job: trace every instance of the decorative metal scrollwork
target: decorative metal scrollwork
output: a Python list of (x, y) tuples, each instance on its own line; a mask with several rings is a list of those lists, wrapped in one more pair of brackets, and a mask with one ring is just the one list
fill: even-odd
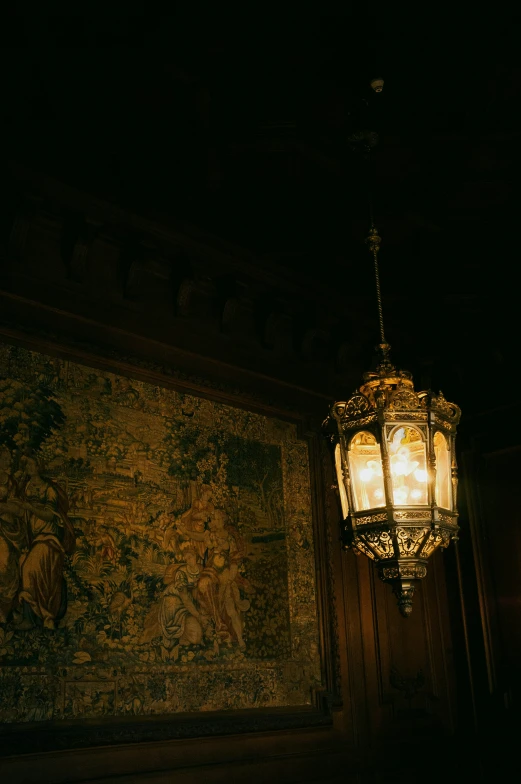
[(457, 517), (453, 515), (448, 514), (441, 512), (439, 512), (439, 520), (447, 524), (456, 526), (457, 524)]
[(372, 560), (375, 560), (375, 556), (369, 547), (367, 547), (365, 543), (359, 538), (357, 538), (356, 542), (353, 546), (353, 550), (359, 552), (360, 554), (364, 554)]
[(342, 428), (343, 432), (357, 428), (370, 425), (377, 421), (377, 416), (375, 412), (369, 416), (354, 421), (352, 420), (342, 420)]
[(459, 421), (461, 414), (461, 409), (456, 404), (448, 402), (441, 391), (437, 396), (433, 396), (431, 400), (431, 407), (433, 411), (437, 412), (440, 416), (451, 424), (456, 425)]
[(366, 525), (381, 522), (385, 522), (387, 519), (387, 513), (386, 512), (382, 513), (378, 513), (373, 515), (368, 515), (355, 518), (354, 517), (354, 521), (358, 527), (358, 525)]
[[(427, 421), (428, 417), (427, 411), (407, 411), (407, 421)], [(403, 414), (398, 411), (386, 411), (386, 421), (401, 421), (403, 418)]]
[(401, 556), (411, 556), (415, 555), (418, 547), (428, 533), (428, 528), (410, 527), (404, 528), (400, 527), (396, 529), (396, 534), (399, 551)]
[(355, 392), (346, 403), (342, 402), (336, 404), (333, 408), (333, 415), (337, 418), (344, 420), (358, 420), (374, 413), (374, 410), (368, 398), (359, 392)]
[(439, 533), (431, 532), (428, 537), (425, 541), (423, 545), (419, 554), (419, 558), (428, 558), (440, 545), (442, 541), (441, 535)]
[(420, 401), (417, 394), (412, 390), (402, 386), (398, 386), (391, 396), (389, 407), (395, 410), (412, 410), (420, 407)]
[(427, 570), (425, 566), (421, 564), (400, 564), (400, 566), (384, 567), (380, 573), (380, 578), (383, 580), (410, 579), (421, 579), (426, 576)]
[(394, 557), (394, 549), (392, 537), (390, 533), (386, 531), (380, 531), (376, 532), (368, 532), (364, 534), (365, 541), (376, 554), (378, 558), (385, 559)]
[(441, 529), (440, 532), (442, 541), (441, 542), (440, 546), (444, 549), (445, 549), (449, 546), (451, 538), (452, 538), (453, 532), (449, 531), (445, 529)]
[(411, 521), (430, 520), (431, 514), (430, 512), (418, 511), (406, 511), (402, 512), (394, 512), (394, 519), (397, 521), (404, 521), (409, 520)]

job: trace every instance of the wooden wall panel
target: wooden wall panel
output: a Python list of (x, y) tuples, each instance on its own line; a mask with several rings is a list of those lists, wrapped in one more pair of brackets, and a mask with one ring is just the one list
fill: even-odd
[(521, 429), (515, 414), (519, 408), (513, 405), (498, 411), (491, 411), (464, 423), (461, 441), (461, 532), (459, 545), (449, 557), (447, 576), (451, 591), (458, 590), (462, 608), (461, 629), (457, 627), (458, 617), (453, 617), (453, 638), (455, 642), (455, 669), (458, 674), (458, 707), (460, 732), (466, 735), (478, 770), (485, 779), (509, 774), (512, 767), (517, 765), (517, 747), (521, 721), (521, 678), (519, 674), (519, 662), (521, 655), (521, 515), (517, 497), (521, 467)]
[[(480, 612), (481, 628), (484, 644), (488, 691), (494, 713), (505, 714), (519, 711), (521, 704), (521, 677), (519, 673), (519, 660), (521, 656), (521, 508), (517, 502), (516, 492), (521, 472), (521, 444), (498, 442), (491, 432), (474, 441), (474, 450), (463, 455), (467, 476), (468, 516), (471, 535)], [(482, 707), (481, 723), (488, 723)], [(510, 431), (510, 435), (513, 441), (517, 433)]]
[(371, 563), (360, 557), (356, 559), (360, 576), (361, 594), (360, 610), (364, 639), (365, 661), (375, 665), (367, 673), (372, 730), (374, 734), (387, 733), (395, 725), (415, 717), (420, 721), (436, 723), (453, 732), (455, 727), (452, 693), (452, 670), (450, 632), (443, 610), (446, 602), (443, 567), (443, 554), (439, 553), (430, 559), (428, 577), (417, 587), (411, 616), (405, 619), (400, 615), (390, 588), (379, 580)]

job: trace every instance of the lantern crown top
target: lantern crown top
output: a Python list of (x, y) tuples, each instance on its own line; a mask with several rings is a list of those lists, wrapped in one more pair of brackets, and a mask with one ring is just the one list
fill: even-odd
[(363, 374), (363, 383), (360, 388), (360, 392), (367, 397), (375, 408), (388, 407), (391, 403), (391, 395), (400, 388), (402, 393), (401, 397), (404, 398), (403, 393), (409, 393), (407, 401), (411, 407), (415, 408), (420, 404), (415, 396), (412, 375), (409, 371), (396, 369), (390, 358), (390, 346), (387, 342), (377, 346), (380, 356), (380, 361), (375, 371), (369, 371)]
[(334, 402), (331, 408), (331, 416), (342, 430), (351, 430), (377, 423), (383, 417), (384, 421), (403, 420), (427, 421), (430, 413), (432, 421), (446, 430), (454, 432), (461, 416), (461, 409), (455, 404), (447, 401), (441, 391), (437, 394), (431, 391), (415, 391), (412, 375), (409, 371), (397, 369), (392, 363), (389, 356), (390, 348), (389, 344), (379, 344), (381, 360), (375, 371), (366, 372), (363, 376), (363, 383), (346, 402)]

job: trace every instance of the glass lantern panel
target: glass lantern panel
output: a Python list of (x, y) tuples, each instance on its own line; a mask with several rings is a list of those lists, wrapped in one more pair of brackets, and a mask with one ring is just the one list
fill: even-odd
[(393, 429), (389, 444), (389, 454), (394, 504), (398, 506), (413, 505), (428, 505), (428, 477), (426, 461), (426, 447), (420, 432), (416, 428), (404, 426)]
[(447, 509), (452, 509), (451, 465), (451, 459), (449, 446), (446, 437), (438, 430), (434, 436), (434, 446), (436, 465), (436, 502), (438, 506)]
[(342, 510), (344, 520), (349, 515), (349, 507), (346, 489), (344, 482), (340, 444), (337, 444), (335, 450), (335, 465)]
[(374, 436), (368, 432), (359, 432), (352, 438), (349, 448), (349, 464), (352, 488), (355, 506), (357, 511), (385, 506), (385, 497), (382, 464), (381, 449)]

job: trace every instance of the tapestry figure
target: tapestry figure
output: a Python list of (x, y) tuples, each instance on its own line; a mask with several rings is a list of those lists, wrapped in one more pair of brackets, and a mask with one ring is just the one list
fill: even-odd
[(29, 550), (26, 556), (21, 559), (21, 589), (19, 597), (23, 618), (16, 627), (20, 630), (32, 628), (36, 624), (41, 623), (45, 629), (53, 629), (66, 612), (66, 585), (63, 577), (64, 559), (66, 554), (71, 555), (75, 548), (75, 536), (74, 529), (67, 515), (68, 507), (67, 496), (58, 485), (42, 477), (36, 462), (32, 457), (24, 457), (21, 462), (23, 477), (23, 497), (18, 503), (25, 514), (29, 543)]
[(16, 496), (17, 487), (11, 471), (11, 451), (3, 444), (0, 448), (0, 623), (5, 624), (9, 619), (12, 610), (17, 598), (20, 581), (20, 561), (22, 553), (28, 548), (27, 532), (22, 510)]

